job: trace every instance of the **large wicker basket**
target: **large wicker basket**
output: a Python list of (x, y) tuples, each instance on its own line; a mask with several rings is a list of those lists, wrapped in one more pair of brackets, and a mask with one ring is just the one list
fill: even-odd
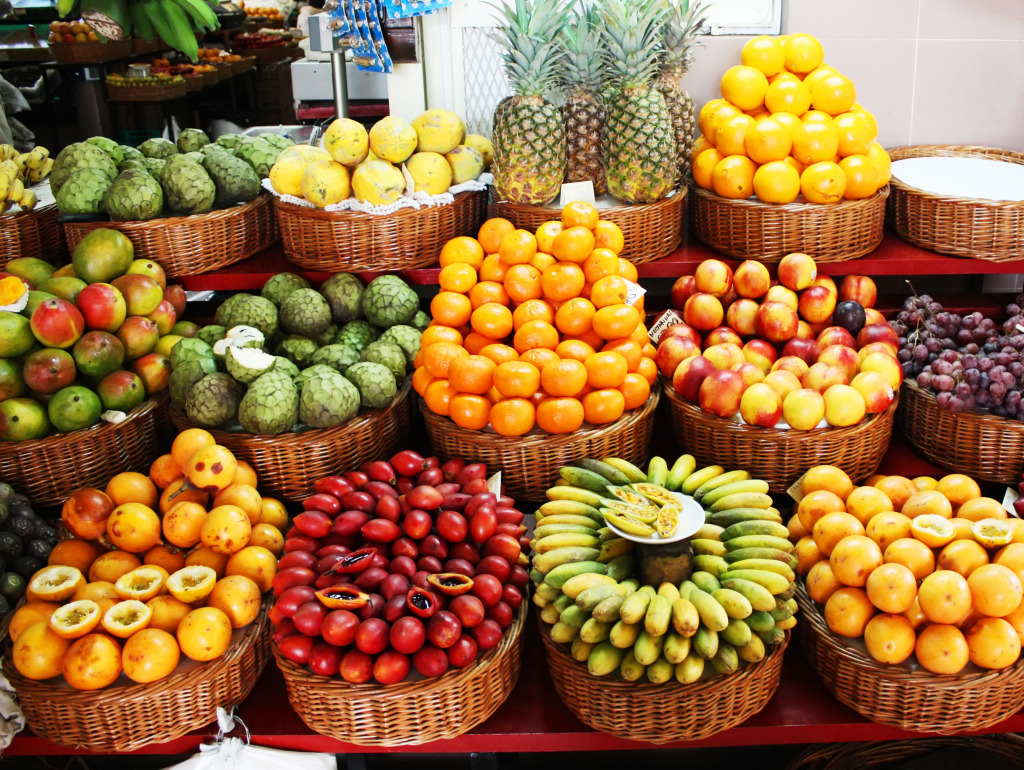
[(131, 55), (133, 44), (131, 39), (81, 42), (67, 43), (50, 43), (49, 48), (54, 60), (60, 65), (98, 64), (118, 60)]
[(13, 211), (0, 216), (0, 268), (9, 261), (21, 257), (31, 257), (54, 263), (61, 249), (62, 243), (61, 229), (57, 222), (57, 206), (52, 204), (29, 211)]
[(775, 693), (780, 682), (784, 653), (790, 639), (789, 633), (782, 644), (771, 647), (762, 661), (744, 666), (732, 675), (711, 677), (686, 685), (676, 683), (654, 684), (628, 682), (610, 677), (598, 677), (590, 674), (585, 665), (574, 660), (563, 645), (553, 641), (543, 624), (541, 630), (550, 676), (556, 691), (569, 710), (581, 721), (594, 729), (627, 739), (659, 744), (680, 741), (700, 740), (736, 726), (763, 709)]
[(203, 214), (133, 222), (68, 222), (63, 225), (69, 251), (87, 234), (96, 228), (112, 228), (121, 231), (132, 241), (136, 258), (149, 259), (159, 263), (169, 278), (206, 273), (240, 261), (266, 248), (278, 238), (268, 194), (260, 194), (257, 198), (244, 204)]
[(765, 262), (777, 262), (788, 253), (801, 252), (809, 254), (818, 262), (838, 262), (857, 258), (873, 252), (882, 241), (885, 216), (885, 201), (890, 192), (887, 185), (871, 197), (855, 201), (842, 201), (831, 205), (803, 203), (779, 205), (766, 204), (753, 199), (735, 200), (723, 198), (693, 184), (690, 206), (694, 231), (699, 239), (718, 252), (742, 259), (758, 259)]
[(285, 256), (302, 269), (325, 271), (372, 271), (376, 272), (424, 267), (436, 263), (443, 245), (454, 237), (466, 235), (475, 237), (486, 216), (488, 194), (484, 191), (458, 193), (452, 204), (414, 209), (402, 209), (392, 214), (378, 216), (349, 211), (333, 213), (288, 203), (275, 198), (274, 202)]
[(132, 684), (91, 691), (78, 691), (66, 686), (26, 679), (17, 672), (8, 653), (3, 660), (3, 673), (15, 689), (29, 726), (35, 734), (60, 745), (104, 753), (129, 752), (150, 744), (168, 742), (215, 721), (217, 707), (229, 709), (247, 697), (269, 659), (269, 623), (266, 604), (259, 615), (222, 657), (203, 665), (193, 667), (152, 684)]
[(170, 439), (166, 393), (161, 393), (134, 408), (120, 425), (102, 422), (92, 427), (64, 434), (56, 434), (40, 439), (15, 442), (0, 442), (0, 477), (29, 497), (35, 503), (41, 505), (60, 505), (76, 489), (87, 486), (105, 486), (110, 477), (121, 471), (147, 472), (150, 465)]
[(1018, 711), (1024, 701), (1024, 659), (1007, 669), (949, 676), (934, 675), (924, 671), (911, 671), (881, 664), (830, 631), (818, 606), (810, 599), (801, 581), (795, 594), (800, 607), (799, 635), (802, 648), (810, 665), (836, 699), (871, 721), (913, 731), (946, 734), (980, 731), (998, 724)]
[(939, 407), (933, 394), (906, 379), (901, 387), (901, 404), (898, 414), (899, 425), (906, 438), (926, 459), (952, 471), (969, 475), (979, 481), (1017, 486), (1024, 471), (1024, 422), (992, 415), (966, 412), (956, 413)]
[(889, 446), (896, 407), (896, 401), (884, 412), (869, 417), (855, 426), (844, 428), (820, 428), (807, 431), (769, 429), (751, 426), (705, 413), (700, 407), (687, 401), (669, 385), (664, 386), (677, 440), (683, 451), (693, 454), (700, 463), (747, 469), (755, 477), (767, 481), (772, 492), (783, 493), (813, 465), (830, 464), (842, 468), (855, 482), (863, 480), (875, 472)]
[[(361, 414), (336, 427), (273, 435), (258, 435), (214, 429), (210, 430), (218, 443), (230, 449), (235, 456), (254, 466), (259, 474), (261, 488), (290, 501), (299, 501), (314, 493), (314, 483), (320, 478), (357, 467), (367, 461), (389, 456), (403, 447), (410, 430), (412, 404), (411, 379), (407, 379), (389, 406)], [(171, 416), (178, 430), (194, 427), (180, 410), (172, 409)]]
[[(623, 233), (625, 244), (620, 256), (635, 264), (640, 264), (667, 256), (678, 248), (682, 240), (684, 202), (687, 189), (682, 188), (669, 197), (653, 203), (639, 204), (625, 204), (606, 209), (600, 209), (600, 216), (617, 224)], [(557, 207), (525, 205), (499, 201), (494, 207), (496, 216), (506, 218), (518, 227), (534, 232), (543, 222), (560, 218), (561, 209)]]
[[(1020, 259), (1024, 240), (1024, 201), (997, 201), (935, 194), (910, 186), (893, 176), (891, 183), (893, 191), (889, 202), (887, 216), (890, 226), (904, 239), (914, 244), (943, 254), (1001, 262)], [(988, 158), (1016, 164), (1024, 164), (1024, 153), (982, 146), (931, 145), (899, 147), (888, 152), (893, 161), (919, 157), (957, 157)]]
[(948, 767), (951, 753), (975, 765), (993, 768), (1024, 767), (1024, 738), (1016, 734), (1009, 733), (999, 735), (970, 737), (922, 738), (911, 740), (837, 744), (813, 744), (792, 759), (785, 770), (866, 770), (870, 768), (899, 768), (915, 766), (926, 767), (929, 759)]
[(404, 682), (386, 686), (375, 684), (353, 685), (339, 679), (318, 676), (283, 657), (274, 644), (273, 651), (276, 662), (284, 677), (291, 706), (309, 728), (316, 732), (348, 743), (378, 746), (412, 745), (453, 738), (467, 732), (490, 717), (507, 698), (518, 680), (521, 662), (521, 639), (528, 604), (524, 601), (520, 606), (513, 624), (506, 630), (499, 644), (466, 668), (451, 670), (441, 677)]
[(460, 428), (447, 418), (435, 414), (422, 404), (421, 410), (432, 452), (444, 460), (460, 456), (468, 461), (484, 463), (489, 470), (502, 470), (502, 480), (512, 497), (534, 501), (544, 500), (546, 491), (557, 479), (561, 467), (581, 458), (614, 456), (639, 464), (647, 458), (660, 393), (656, 384), (646, 404), (608, 425), (580, 429), (570, 434), (553, 435), (537, 430), (520, 437), (503, 437), (497, 434)]

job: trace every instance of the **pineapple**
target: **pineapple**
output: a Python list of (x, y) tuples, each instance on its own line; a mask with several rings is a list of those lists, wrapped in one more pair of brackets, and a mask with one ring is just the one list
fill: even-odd
[(558, 45), (558, 40), (570, 14), (571, 0), (515, 0), (514, 6), (495, 5), (505, 19), (500, 31), (507, 37), (508, 48), (504, 55), (505, 69), (513, 94), (500, 102), (494, 113), (492, 136), (494, 147), (493, 171), (495, 191), (499, 199), (522, 204), (545, 205), (555, 198), (565, 175), (566, 161), (565, 134), (559, 109), (544, 97), (555, 83), (563, 54)]
[(563, 34), (565, 55), (559, 80), (566, 97), (562, 110), (567, 147), (566, 182), (592, 181), (596, 195), (607, 193), (607, 186), (601, 162), (601, 148), (604, 123), (604, 108), (599, 91), (602, 78), (602, 67), (600, 59), (593, 55), (599, 44), (600, 15), (593, 6), (586, 6), (577, 13), (574, 23), (567, 25)]
[(618, 200), (626, 202), (652, 202), (664, 199), (673, 188), (678, 171), (675, 138), (671, 117), (663, 95), (653, 87), (653, 80), (661, 65), (662, 52), (662, 32), (667, 10), (662, 0), (602, 0), (601, 11), (603, 17), (601, 57), (614, 90), (606, 93), (606, 122), (603, 140), (603, 162), (609, 190)]
[(679, 170), (677, 181), (681, 181), (689, 169), (689, 158), (696, 131), (696, 122), (692, 97), (682, 88), (681, 80), (693, 64), (692, 48), (698, 31), (706, 21), (706, 7), (698, 2), (691, 6), (690, 0), (665, 0), (671, 6), (663, 31), (663, 43), (665, 52), (661, 70), (654, 85), (663, 95), (671, 115), (674, 129)]

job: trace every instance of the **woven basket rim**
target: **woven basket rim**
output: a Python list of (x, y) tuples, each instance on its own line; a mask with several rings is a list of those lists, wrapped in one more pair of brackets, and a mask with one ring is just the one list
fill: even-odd
[(924, 737), (902, 740), (880, 741), (868, 741), (860, 743), (824, 743), (811, 745), (791, 759), (784, 770), (802, 770), (807, 767), (816, 770), (830, 770), (854, 768), (861, 770), (866, 767), (893, 767), (893, 762), (912, 758), (943, 749), (954, 748), (969, 748), (973, 751), (1001, 754), (1018, 766), (1022, 764), (1021, 751), (1024, 746), (1024, 737), (1013, 733), (1003, 733), (995, 735)]
[[(149, 220), (132, 220), (114, 223), (118, 228), (123, 227), (130, 228), (132, 232), (142, 229), (156, 229), (181, 225), (198, 226), (213, 220), (243, 215), (261, 205), (265, 205), (265, 197), (268, 193), (261, 191), (255, 198), (247, 202), (198, 214), (165, 217)], [(99, 221), (85, 223), (98, 227), (103, 227), (111, 223)]]
[[(924, 157), (976, 157), (979, 153), (991, 156), (1002, 156), (1006, 161), (1019, 165), (1024, 165), (1024, 153), (1006, 149), (985, 146), (953, 145), (916, 145), (898, 147), (888, 151), (893, 161)], [(889, 182), (898, 192), (915, 194), (936, 202), (1002, 209), (1009, 211), (1024, 209), (1024, 201), (999, 200), (940, 194), (918, 188), (893, 177)], [(927, 152), (941, 149), (941, 153)]]
[[(617, 205), (597, 209), (602, 218), (606, 218), (608, 214), (629, 212), (636, 213), (642, 213), (675, 206), (685, 199), (688, 194), (688, 187), (682, 186), (673, 189), (672, 194), (656, 201), (644, 203), (632, 203), (617, 201)], [(563, 210), (563, 206), (516, 203), (504, 200), (496, 200), (495, 204), (501, 208), (530, 213), (551, 212), (556, 219), (559, 212)]]
[(12, 210), (0, 216), (0, 223), (18, 219), (23, 219), (40, 218), (51, 214), (56, 211), (56, 203), (51, 203), (42, 206), (38, 206), (29, 211), (19, 210)]
[(796, 202), (785, 204), (769, 204), (754, 198), (738, 199), (725, 198), (703, 188), (691, 180), (689, 187), (697, 196), (720, 205), (736, 207), (742, 209), (762, 209), (773, 212), (790, 213), (801, 215), (824, 212), (839, 211), (846, 211), (859, 208), (869, 208), (875, 204), (879, 198), (883, 199), (888, 198), (890, 191), (890, 183), (878, 189), (872, 196), (857, 200), (843, 200), (830, 204), (818, 204), (807, 202)]
[(410, 218), (436, 212), (456, 205), (467, 197), (475, 194), (482, 193), (487, 191), (467, 190), (455, 194), (452, 203), (418, 208), (405, 207), (386, 215), (377, 215), (356, 211), (340, 211), (330, 212), (314, 207), (303, 206), (285, 201), (268, 192), (264, 192), (271, 197), (274, 206), (284, 214), (302, 218), (341, 221), (349, 220), (354, 221), (384, 222), (399, 218)]

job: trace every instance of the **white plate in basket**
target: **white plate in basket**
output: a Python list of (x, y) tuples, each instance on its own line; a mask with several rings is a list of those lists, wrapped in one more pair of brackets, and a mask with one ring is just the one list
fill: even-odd
[(1024, 165), (993, 159), (961, 157), (922, 157), (899, 160), (892, 163), (892, 176), (905, 184), (926, 192), (941, 195), (999, 201), (1024, 201)]
[(607, 526), (620, 537), (639, 543), (650, 544), (667, 544), (677, 542), (692, 536), (704, 525), (706, 520), (704, 509), (694, 498), (677, 492), (671, 493), (677, 498), (682, 506), (679, 516), (679, 520), (675, 532), (670, 536), (664, 539), (656, 533), (649, 537), (640, 536), (625, 532), (617, 527), (611, 522), (606, 520)]

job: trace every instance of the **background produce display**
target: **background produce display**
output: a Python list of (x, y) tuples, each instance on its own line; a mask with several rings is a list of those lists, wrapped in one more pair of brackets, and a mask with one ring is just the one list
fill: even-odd
[(350, 196), (363, 203), (382, 205), (393, 204), (407, 193), (406, 172), (411, 178), (415, 191), (435, 195), (446, 192), (450, 187), (476, 179), (489, 168), (493, 151), (490, 141), (480, 135), (467, 135), (463, 119), (449, 110), (433, 109), (419, 115), (411, 123), (395, 116), (384, 117), (367, 130), (362, 123), (348, 118), (333, 120), (323, 136), (323, 147), (301, 147), (293, 153), (283, 154), (271, 169), (270, 180), (277, 193), (300, 197), (320, 208), (339, 203)]
[(365, 463), (360, 470), (318, 480), (315, 493), (303, 502), (304, 511), (294, 518), (273, 585), (276, 600), (269, 616), (275, 627), (273, 638), (283, 656), (321, 676), (339, 676), (347, 682), (392, 684), (405, 680), (414, 668), (423, 678), (439, 677), (449, 669), (470, 666), (482, 652), (497, 646), (520, 606), (528, 580), (524, 518), (510, 497), (489, 490), (486, 466), (455, 459), (441, 465), (436, 457), (425, 458), (411, 450), (403, 450), (390, 459)]
[(872, 477), (870, 486), (855, 487), (841, 470), (828, 465), (811, 468), (801, 481), (801, 498), (789, 528), (810, 599), (822, 606), (825, 621), (832, 633), (853, 639), (863, 638), (868, 655), (880, 663), (898, 665), (914, 656), (918, 665), (935, 674), (957, 675), (970, 663), (982, 669), (1003, 669), (1019, 660), (1024, 622), (1022, 575), (1024, 568), (1024, 532), (1018, 519), (1010, 518), (998, 500), (982, 496), (978, 484), (963, 474), (951, 474), (941, 478), (889, 476)]
[(36, 514), (30, 501), (25, 495), (18, 493), (7, 483), (0, 481), (0, 569), (0, 618), (6, 617), (13, 607), (24, 597), (29, 579), (46, 565), (52, 550), (58, 543), (59, 535), (50, 522)]
[(281, 434), (306, 426), (310, 428), (336, 427), (356, 415), (361, 408), (382, 408), (391, 402), (404, 382), (408, 368), (419, 351), (421, 329), (429, 322), (414, 291), (397, 276), (380, 276), (365, 286), (356, 275), (342, 273), (332, 276), (315, 291), (303, 277), (290, 273), (273, 275), (259, 295), (235, 294), (217, 308), (213, 324), (199, 328), (194, 338), (180, 341), (171, 350), (172, 373), (169, 384), (172, 403), (184, 412), (192, 423), (205, 427), (236, 427), (250, 434)]
[(53, 431), (68, 432), (93, 426), (108, 412), (126, 413), (167, 386), (172, 372), (168, 353), (183, 334), (192, 333), (194, 325), (178, 320), (185, 310), (186, 297), (181, 285), (167, 285), (162, 268), (152, 260), (135, 259), (131, 241), (119, 231), (101, 228), (90, 233), (77, 244), (70, 264), (58, 269), (37, 258), (16, 258), (5, 265), (0, 282), (0, 440), (13, 441), (42, 438)]
[(431, 301), (432, 324), (424, 332), (412, 384), (432, 413), (450, 417), (460, 427), (481, 431), (489, 426), (500, 436), (519, 436), (537, 428), (550, 434), (572, 433), (587, 424), (605, 425), (646, 403), (657, 372), (643, 319), (643, 292), (636, 292), (637, 268), (617, 255), (624, 245), (621, 230), (589, 204), (577, 202), (563, 208), (561, 219), (543, 223), (535, 233), (515, 228), (507, 219), (493, 218), (484, 223), (476, 239), (461, 236), (448, 242), (441, 251), (440, 291)]
[(873, 306), (877, 297), (876, 285), (868, 276), (848, 275), (838, 288), (829, 276), (818, 276), (813, 258), (796, 252), (783, 258), (777, 268), (777, 285), (766, 265), (747, 259), (734, 271), (719, 260), (704, 260), (691, 276), (680, 277), (672, 288), (672, 304), (681, 311), (685, 322), (667, 327), (659, 340), (655, 360), (661, 373), (682, 397), (723, 418), (739, 417), (750, 426), (773, 427), (783, 420), (793, 429), (817, 428), (823, 419), (830, 426), (847, 427), (890, 407), (904, 375), (897, 358), (900, 338)]
[(36, 146), (31, 151), (22, 153), (10, 145), (0, 144), (0, 215), (16, 205), (23, 211), (32, 211), (38, 203), (38, 194), (30, 187), (45, 180), (53, 166), (54, 160), (49, 157), (49, 150), (42, 146)]
[(765, 203), (786, 204), (796, 201), (819, 204), (868, 198), (889, 182), (891, 161), (878, 141), (875, 117), (857, 102), (854, 83), (835, 68), (824, 63), (824, 48), (814, 36), (800, 33), (776, 37), (758, 36), (745, 43), (741, 53), (742, 64), (728, 68), (721, 80), (722, 98), (710, 101), (699, 110), (700, 138), (692, 145), (693, 180), (699, 186), (725, 198), (746, 199), (752, 196)]

